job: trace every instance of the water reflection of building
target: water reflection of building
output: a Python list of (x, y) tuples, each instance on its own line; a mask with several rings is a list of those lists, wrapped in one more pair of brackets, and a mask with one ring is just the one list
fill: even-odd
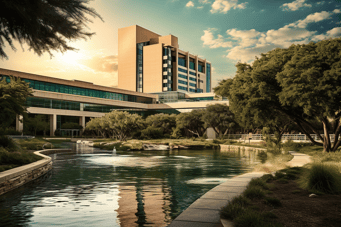
[(121, 185), (119, 189), (120, 190), (119, 195), (120, 198), (118, 202), (119, 208), (115, 211), (118, 213), (118, 217), (121, 227), (146, 226), (166, 226), (170, 223), (171, 219), (170, 214), (170, 202), (166, 199), (170, 197), (168, 187), (160, 183), (157, 185), (153, 184), (151, 185), (147, 185), (141, 180), (137, 180), (135, 186), (127, 185)]

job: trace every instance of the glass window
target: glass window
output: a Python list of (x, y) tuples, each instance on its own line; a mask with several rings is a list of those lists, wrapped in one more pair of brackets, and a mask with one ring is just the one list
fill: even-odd
[(178, 58), (178, 65), (185, 67), (186, 67), (186, 60), (183, 58)]

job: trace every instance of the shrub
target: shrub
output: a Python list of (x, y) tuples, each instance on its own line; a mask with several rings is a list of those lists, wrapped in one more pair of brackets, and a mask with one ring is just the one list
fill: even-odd
[(223, 218), (230, 219), (232, 220), (245, 211), (245, 206), (249, 205), (250, 204), (250, 200), (245, 197), (241, 195), (232, 199), (226, 206), (222, 208), (220, 212), (220, 216)]
[(325, 193), (330, 193), (332, 194), (341, 192), (341, 175), (338, 169), (338, 167), (332, 165), (322, 164), (313, 164), (310, 170), (309, 168), (306, 173), (301, 177), (301, 183), (303, 187), (309, 190)]
[(13, 140), (13, 139), (7, 136), (3, 135), (4, 136), (0, 136), (0, 147), (2, 147), (9, 151), (14, 151), (20, 148), (18, 148), (18, 147)]
[(158, 128), (150, 126), (145, 129), (141, 131), (141, 138), (144, 139), (158, 139), (163, 138), (163, 130), (162, 128)]
[(255, 179), (251, 179), (250, 183), (249, 181), (249, 186), (259, 186), (259, 187), (267, 189), (268, 187), (264, 180), (261, 178), (253, 178)]
[(265, 193), (263, 189), (259, 186), (248, 186), (248, 187), (243, 193), (243, 194), (246, 198), (253, 199), (260, 199), (265, 197)]
[(234, 219), (244, 212), (244, 207), (238, 204), (233, 204), (231, 203), (221, 209), (220, 212), (220, 216), (223, 218), (232, 220)]

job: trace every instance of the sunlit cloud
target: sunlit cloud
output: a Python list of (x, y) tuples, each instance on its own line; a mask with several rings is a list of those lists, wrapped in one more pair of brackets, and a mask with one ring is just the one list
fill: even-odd
[(208, 46), (211, 48), (228, 47), (233, 47), (232, 42), (224, 40), (223, 36), (219, 34), (218, 33), (218, 38), (215, 38), (212, 32), (217, 30), (213, 28), (208, 28), (210, 29), (204, 30), (204, 34), (201, 38), (202, 41), (204, 46)]
[(194, 3), (191, 1), (189, 1), (186, 5), (186, 7), (194, 7)]
[(329, 17), (335, 13), (331, 12), (321, 11), (323, 12), (318, 12), (311, 14), (308, 15), (305, 19), (296, 21), (296, 22), (290, 24), (286, 26), (291, 27), (305, 28), (310, 23), (314, 23), (322, 21), (331, 18)]
[(202, 4), (209, 4), (212, 2), (208, 0), (199, 0), (199, 3)]
[(281, 7), (283, 10), (284, 11), (295, 11), (303, 7), (312, 7), (312, 5), (310, 4), (305, 3), (305, 0), (296, 0), (290, 3), (286, 3), (281, 6)]
[(203, 46), (207, 46), (211, 48), (227, 48), (227, 54), (223, 56), (234, 61), (250, 62), (255, 60), (255, 56), (260, 56), (261, 53), (265, 53), (275, 48), (287, 48), (293, 44), (306, 44), (312, 41), (317, 41), (325, 39), (339, 37), (341, 34), (341, 27), (336, 27), (328, 31), (324, 34), (316, 34), (318, 31), (310, 31), (306, 29), (307, 25), (311, 23), (316, 23), (331, 18), (332, 15), (341, 11), (337, 9), (330, 12), (323, 11), (308, 15), (306, 18), (284, 26), (278, 29), (272, 29), (262, 32), (256, 31), (255, 29), (245, 30), (239, 30), (235, 28), (227, 30), (225, 35), (216, 34), (217, 29), (211, 29), (204, 30), (204, 35), (200, 38), (203, 42)]
[(222, 13), (226, 14), (230, 9), (245, 9), (246, 7), (247, 2), (239, 4), (238, 5), (238, 0), (215, 0), (211, 6), (213, 8), (209, 11), (212, 13)]

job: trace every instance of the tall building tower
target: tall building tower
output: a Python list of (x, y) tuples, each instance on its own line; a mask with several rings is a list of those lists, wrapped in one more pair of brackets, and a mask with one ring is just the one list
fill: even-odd
[(211, 63), (194, 55), (179, 49), (178, 38), (172, 35), (162, 36), (136, 25), (118, 29), (118, 88), (145, 93), (158, 93), (172, 91), (176, 91), (188, 93), (204, 93), (211, 92)]

